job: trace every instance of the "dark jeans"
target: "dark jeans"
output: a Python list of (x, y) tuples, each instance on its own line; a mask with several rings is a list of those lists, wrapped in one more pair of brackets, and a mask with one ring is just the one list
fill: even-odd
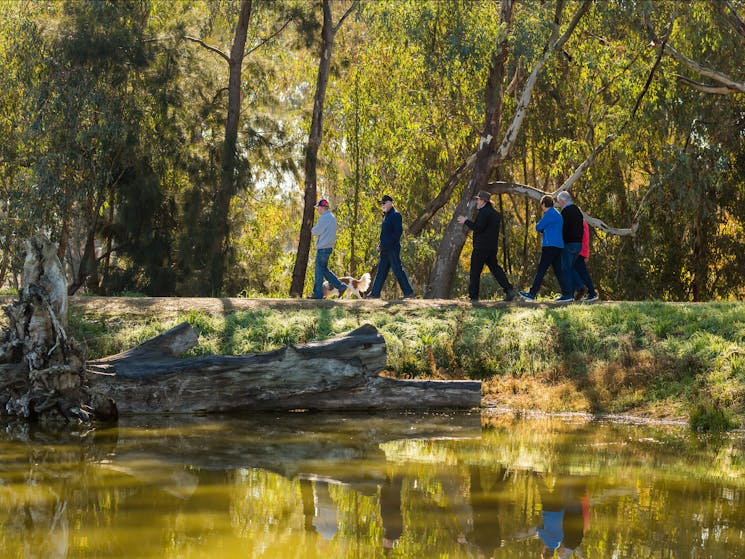
[(404, 296), (412, 295), (414, 291), (402, 266), (399, 250), (389, 250), (385, 251), (381, 251), (379, 259), (377, 271), (371, 291), (370, 296), (374, 298), (380, 297), (383, 286), (391, 268)]
[(486, 265), (499, 284), (506, 293), (513, 289), (504, 271), (498, 264), (496, 253), (491, 252), (489, 253), (474, 250), (471, 257), (469, 286), (468, 290), (470, 299), (477, 300), (479, 297), (480, 277), (484, 267)]
[(343, 292), (345, 287), (338, 279), (328, 268), (328, 262), (333, 248), (323, 248), (316, 251), (314, 280), (313, 293), (313, 297), (319, 299), (323, 297), (322, 285), (325, 278), (334, 287)]
[(562, 295), (568, 295), (569, 291), (566, 287), (565, 278), (562, 272), (562, 249), (558, 247), (548, 246), (543, 246), (534, 281), (528, 293), (536, 297), (541, 286), (546, 273), (549, 267), (553, 267), (553, 270), (559, 283)]
[[(589, 296), (596, 296), (595, 290), (585, 264), (584, 258), (578, 256), (581, 249), (581, 243), (566, 243), (562, 255), (562, 267), (564, 274), (566, 286), (570, 295), (582, 287), (583, 283), (587, 287)], [(576, 283), (576, 278), (582, 283)]]

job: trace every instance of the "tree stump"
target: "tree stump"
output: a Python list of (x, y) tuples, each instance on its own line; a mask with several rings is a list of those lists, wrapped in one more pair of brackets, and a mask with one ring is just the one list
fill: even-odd
[(42, 422), (86, 422), (95, 417), (110, 419), (115, 411), (110, 402), (91, 393), (86, 385), (84, 371), (85, 356), (81, 348), (67, 337), (65, 330), (67, 307), (67, 289), (60, 261), (56, 254), (56, 246), (43, 237), (38, 236), (26, 241), (22, 283), (17, 301), (3, 309), (9, 321), (9, 328), (3, 333), (0, 348), (0, 362), (5, 364), (0, 371), (0, 410), (9, 415), (27, 419), (37, 419)]

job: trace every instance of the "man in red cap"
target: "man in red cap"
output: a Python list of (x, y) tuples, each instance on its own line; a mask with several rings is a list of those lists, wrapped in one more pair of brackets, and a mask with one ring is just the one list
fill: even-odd
[(315, 207), (320, 216), (311, 231), (312, 236), (317, 236), (314, 282), (312, 299), (323, 299), (323, 293), (322, 287), (324, 278), (339, 291), (339, 297), (347, 288), (328, 268), (328, 262), (334, 246), (336, 238), (337, 220), (330, 210), (328, 200), (322, 197)]
[(498, 237), (500, 228), (501, 216), (493, 207), (490, 201), (490, 193), (482, 190), (474, 197), (478, 211), (476, 222), (470, 220), (465, 216), (458, 216), (457, 220), (459, 224), (464, 224), (473, 231), (473, 248), (470, 266), (469, 297), (472, 302), (478, 302), (479, 298), (480, 277), (485, 264), (505, 292), (504, 301), (512, 301), (517, 294), (497, 261)]

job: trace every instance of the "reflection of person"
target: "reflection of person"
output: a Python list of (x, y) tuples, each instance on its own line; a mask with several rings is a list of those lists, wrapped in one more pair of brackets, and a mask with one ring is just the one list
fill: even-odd
[(568, 476), (559, 476), (554, 485), (553, 489), (549, 488), (544, 477), (539, 475), (537, 480), (542, 506), (542, 525), (538, 527), (537, 533), (544, 545), (541, 553), (543, 558), (552, 558), (555, 552), (560, 559), (568, 559), (574, 554), (581, 543), (589, 523), (589, 503), (586, 486), (583, 478)]
[(380, 507), (381, 519), (383, 527), (383, 536), (382, 545), (384, 549), (389, 550), (393, 548), (403, 533), (403, 518), (401, 508), (401, 494), (403, 477), (400, 475), (386, 476), (386, 482), (381, 486), (380, 493)]
[[(597, 301), (597, 295), (583, 259), (579, 256), (582, 249), (582, 240), (584, 232), (584, 219), (581, 211), (572, 201), (571, 195), (567, 191), (562, 191), (557, 198), (558, 203), (561, 208), (561, 214), (563, 218), (563, 229), (564, 249), (562, 253), (562, 268), (564, 273), (566, 285), (571, 295), (583, 285), (587, 286), (588, 294), (584, 301)], [(575, 270), (581, 283), (575, 286)], [(574, 300), (572, 295), (569, 300)]]
[(379, 248), (379, 258), (377, 271), (369, 298), (379, 298), (384, 284), (390, 270), (392, 271), (401, 288), (404, 299), (414, 296), (414, 291), (402, 266), (400, 255), (400, 241), (403, 230), (401, 214), (394, 208), (392, 196), (384, 195), (380, 201), (384, 214), (384, 218), (381, 225)]
[(477, 302), (479, 298), (480, 277), (485, 264), (505, 292), (504, 301), (511, 301), (517, 294), (497, 260), (498, 240), (501, 219), (501, 215), (492, 205), (490, 201), (490, 193), (481, 190), (475, 198), (478, 212), (475, 222), (462, 215), (457, 217), (458, 223), (463, 224), (473, 231), (473, 248), (470, 266), (469, 297), (473, 302)]
[(505, 484), (505, 471), (501, 466), (496, 472), (475, 466), (470, 466), (470, 491), (472, 515), (472, 532), (469, 539), (478, 549), (479, 557), (492, 557), (495, 549), (500, 547), (502, 537), (500, 520), (499, 516), (501, 511), (501, 497), (497, 491)]
[(574, 492), (570, 493), (569, 498), (565, 503), (564, 516), (562, 525), (563, 533), (563, 537), (562, 542), (559, 548), (559, 555), (560, 559), (568, 559), (573, 554), (582, 557), (577, 549), (583, 541), (584, 535), (589, 526), (589, 500), (586, 490), (580, 493)]
[(336, 239), (337, 222), (329, 207), (329, 202), (322, 197), (316, 205), (316, 209), (319, 214), (319, 218), (311, 230), (311, 234), (318, 237), (316, 243), (316, 253), (314, 282), (312, 299), (323, 299), (322, 287), (324, 278), (338, 290), (340, 298), (347, 287), (329, 270), (328, 264)]
[(325, 540), (331, 540), (336, 534), (338, 528), (336, 506), (330, 494), (328, 483), (319, 481), (313, 482), (309, 480), (301, 479), (300, 484), (304, 518), (304, 526), (307, 531), (317, 533)]
[(552, 267), (560, 286), (562, 295), (561, 300), (568, 300), (569, 290), (566, 285), (562, 267), (561, 257), (564, 244), (562, 232), (563, 222), (562, 216), (554, 207), (554, 200), (550, 195), (546, 195), (541, 198), (540, 205), (543, 215), (536, 225), (536, 231), (542, 234), (542, 246), (541, 255), (532, 286), (528, 292), (520, 291), (520, 296), (527, 300), (535, 300), (549, 266)]
[(300, 485), (304, 523), (304, 529), (309, 532), (317, 532), (313, 524), (313, 519), (315, 516), (315, 507), (313, 489), (313, 482), (301, 477), (299, 481)]

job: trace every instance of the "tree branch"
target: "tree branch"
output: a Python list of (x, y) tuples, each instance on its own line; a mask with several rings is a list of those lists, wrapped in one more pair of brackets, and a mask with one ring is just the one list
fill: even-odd
[[(518, 194), (539, 201), (542, 197), (548, 193), (533, 187), (516, 183), (511, 183), (500, 181), (489, 183), (488, 190), (493, 194)], [(593, 217), (583, 212), (584, 219), (589, 225), (606, 233), (621, 236), (634, 236), (638, 228), (638, 223), (634, 223), (630, 228), (615, 228), (608, 225), (598, 218)]]
[(354, 0), (348, 9), (333, 28), (333, 34), (335, 35), (343, 23), (346, 18), (351, 14), (358, 5), (358, 0)]
[(289, 24), (293, 20), (290, 18), (281, 26), (274, 32), (266, 37), (259, 43), (247, 51), (244, 55), (241, 60), (244, 60), (248, 56), (266, 44), (271, 40), (278, 36)]
[(690, 79), (677, 73), (675, 76), (678, 81), (687, 86), (698, 91), (709, 94), (726, 95), (737, 93), (737, 91), (725, 86), (719, 86), (701, 83)]
[[(529, 76), (523, 89), (522, 95), (511, 124), (506, 133), (498, 151), (491, 163), (492, 167), (497, 165), (507, 157), (513, 146), (530, 102), (531, 96), (540, 71), (551, 54), (562, 47), (570, 37), (580, 20), (592, 4), (592, 0), (584, 0), (568, 27), (562, 35), (552, 43), (557, 33), (556, 29), (545, 48), (544, 52)], [(409, 228), (409, 233), (416, 235), (423, 229), (435, 213), (447, 203), (459, 181), (468, 170), (473, 168), (477, 156), (474, 152), (453, 174), (435, 199), (430, 202), (424, 211), (412, 224)], [(557, 7), (557, 20), (563, 2), (558, 2)]]
[(188, 40), (198, 44), (204, 48), (222, 57), (225, 61), (229, 63), (230, 59), (228, 55), (221, 51), (217, 48), (207, 44), (202, 40), (194, 37), (188, 36), (183, 37)]
[[(554, 197), (562, 191), (568, 190), (577, 180), (586, 169), (593, 163), (596, 156), (615, 140), (619, 136), (616, 134), (609, 134), (592, 152), (583, 163), (578, 166), (572, 174), (559, 189), (552, 193)], [(650, 71), (646, 81), (642, 89), (635, 100), (634, 106), (629, 116), (619, 129), (618, 134), (624, 131), (635, 117), (643, 99), (651, 85), (654, 74), (659, 66), (664, 52), (666, 40), (662, 42), (660, 50)]]
[(720, 83), (732, 91), (732, 93), (745, 93), (745, 83), (735, 81), (724, 74), (704, 66), (682, 54), (673, 47), (667, 44), (665, 48), (668, 53), (676, 60), (690, 69), (704, 76), (714, 80)]
[[(530, 103), (532, 93), (540, 72), (551, 54), (562, 48), (574, 31), (580, 20), (592, 5), (592, 0), (585, 0), (578, 9), (565, 32), (551, 45), (550, 41), (541, 57), (537, 62), (525, 84), (522, 95), (511, 124), (506, 132), (493, 161), (491, 165), (497, 165), (507, 158), (516, 140), (518, 132), (527, 112), (527, 108)], [(552, 38), (556, 35), (554, 31)]]
[(471, 170), (476, 160), (476, 153), (473, 153), (457, 168), (448, 181), (435, 198), (429, 203), (425, 209), (413, 223), (408, 227), (408, 232), (413, 235), (417, 235), (422, 231), (434, 214), (446, 204), (450, 198), (455, 188), (465, 174)]
[(693, 71), (703, 76), (714, 80), (732, 91), (730, 93), (745, 93), (745, 83), (735, 81), (726, 75), (701, 64), (681, 53), (668, 43), (659, 39), (652, 25), (648, 8), (644, 13), (643, 24), (652, 41), (656, 45), (661, 44), (669, 55), (678, 62)]
[[(740, 18), (732, 4), (729, 0), (711, 0), (711, 3), (716, 10), (725, 17), (736, 33), (745, 38), (745, 22)], [(726, 14), (724, 11), (725, 5), (729, 11)]]

